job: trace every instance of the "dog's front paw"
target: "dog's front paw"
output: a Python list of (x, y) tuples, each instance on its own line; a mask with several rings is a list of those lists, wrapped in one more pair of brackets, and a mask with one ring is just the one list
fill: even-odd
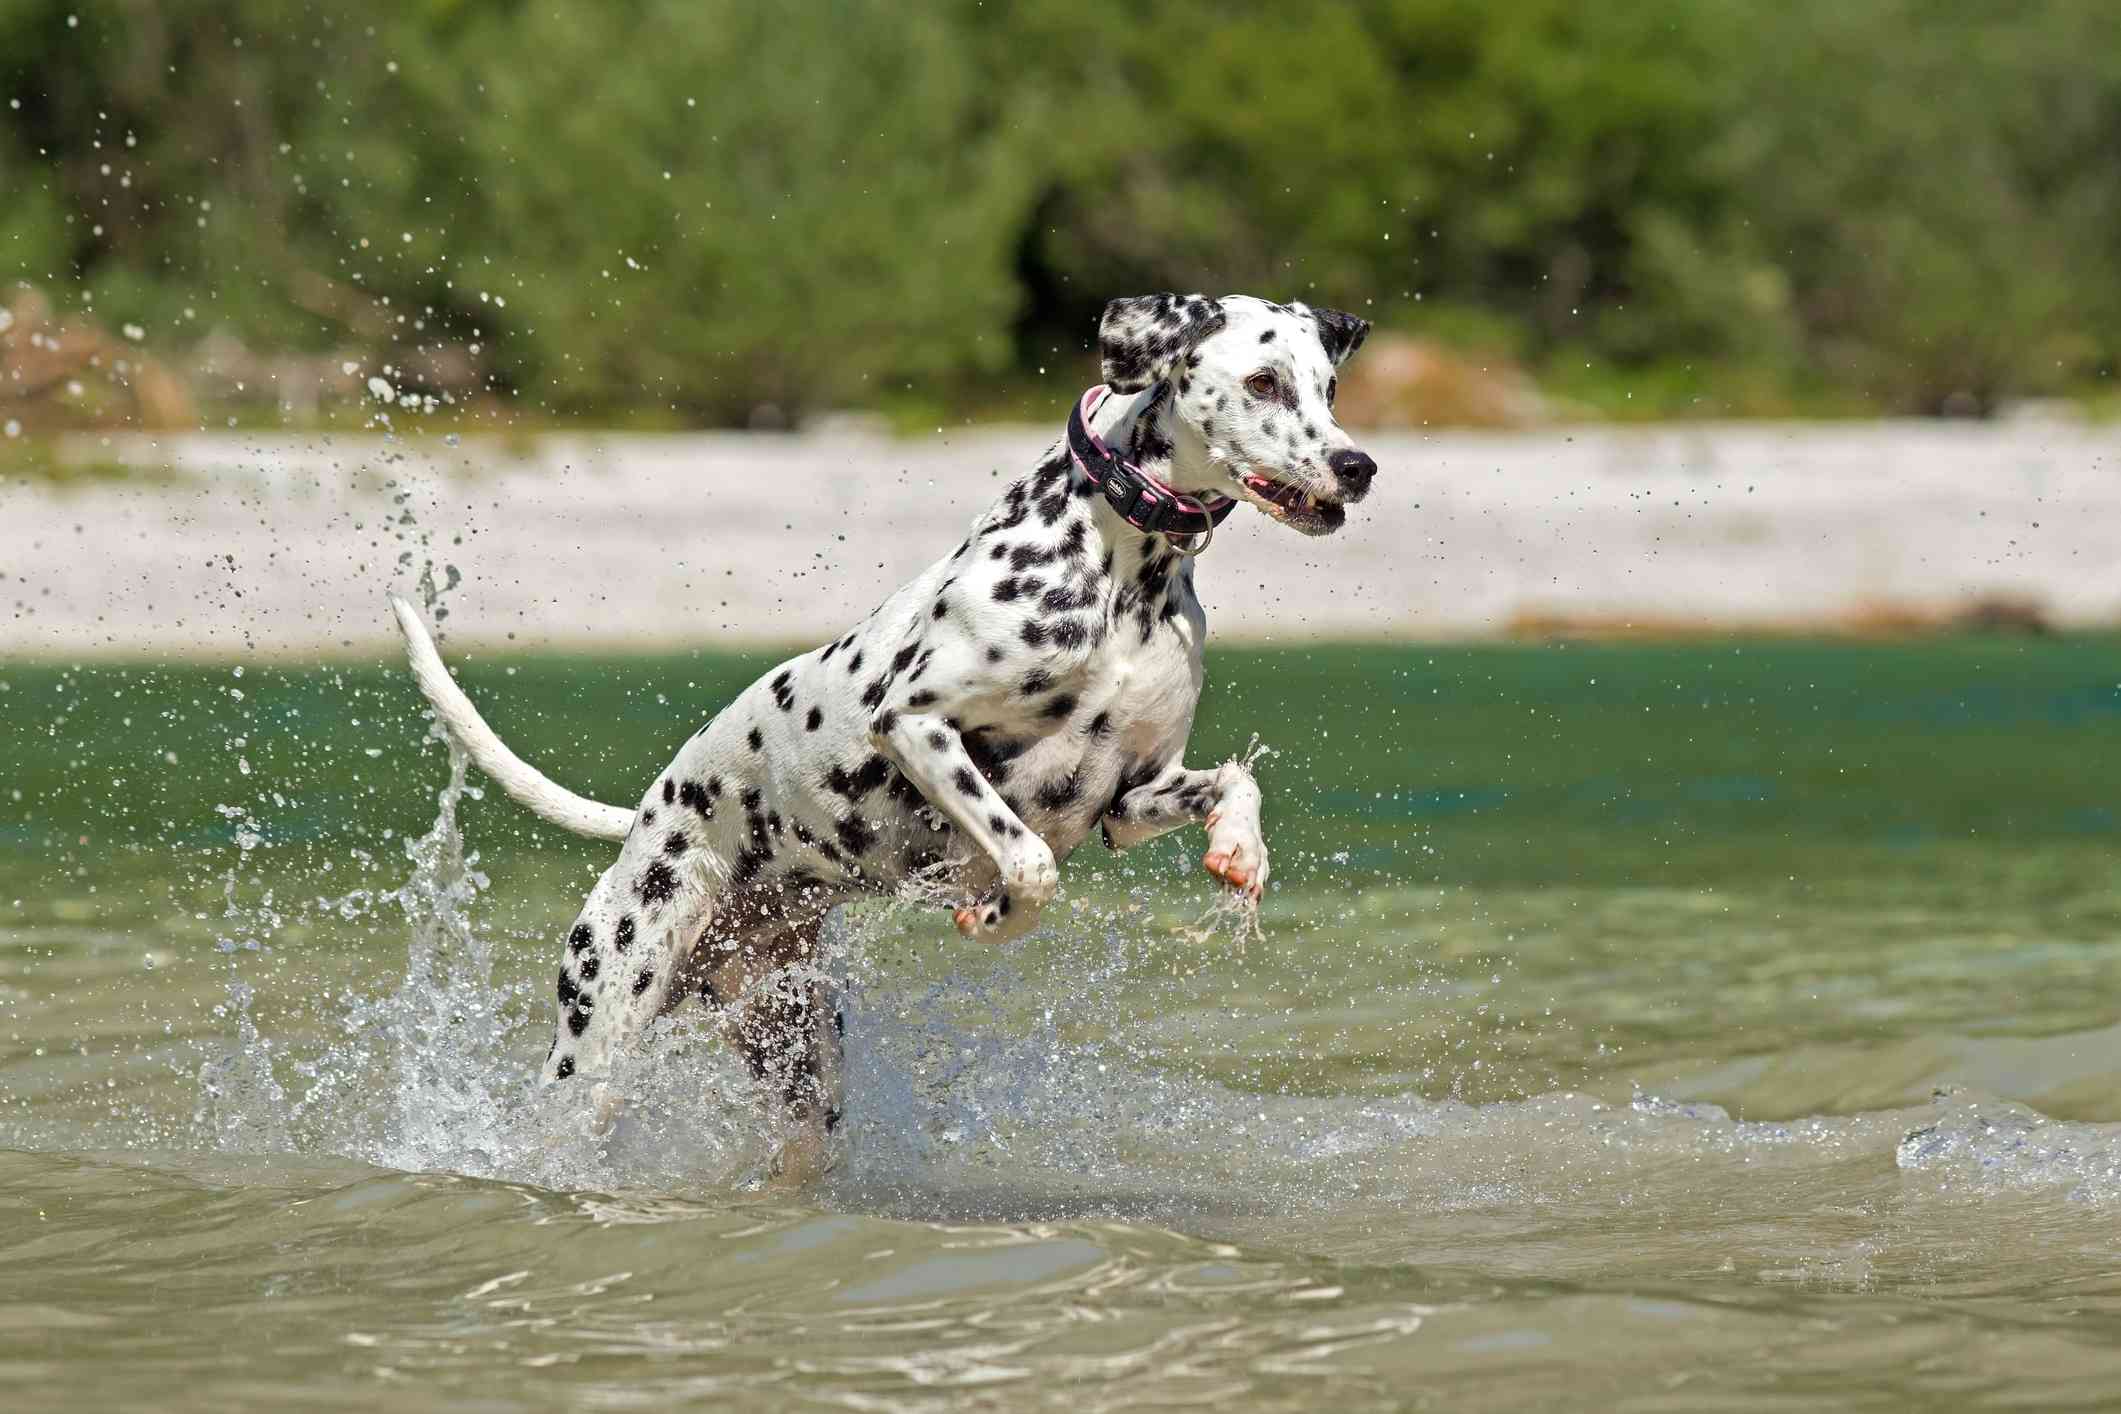
[(1208, 872), (1256, 902), (1261, 897), (1269, 872), (1267, 853), (1257, 828), (1248, 821), (1217, 811), (1208, 816), (1209, 844), (1202, 862)]
[(1005, 894), (1013, 899), (1015, 908), (1036, 910), (1051, 902), (1057, 892), (1058, 878), (1057, 863), (1051, 849), (1037, 836), (1027, 836), (1013, 851), (1002, 867), (1002, 883)]

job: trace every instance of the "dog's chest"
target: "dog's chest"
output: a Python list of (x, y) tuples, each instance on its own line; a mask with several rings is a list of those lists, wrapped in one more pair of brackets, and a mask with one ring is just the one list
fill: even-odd
[(989, 754), (982, 767), (1024, 820), (1061, 857), (1089, 835), (1122, 789), (1173, 760), (1184, 746), (1202, 684), (1199, 634), (1192, 620), (1165, 623), (1146, 645), (1120, 634), (1062, 681), (1075, 700), (1072, 712), (1058, 727), (1047, 721), (997, 722), (980, 731), (978, 746)]

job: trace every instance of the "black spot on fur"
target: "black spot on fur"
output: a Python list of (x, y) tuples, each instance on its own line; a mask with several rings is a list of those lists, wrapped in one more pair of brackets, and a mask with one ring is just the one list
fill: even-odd
[(636, 937), (636, 925), (634, 919), (630, 914), (621, 918), (615, 929), (613, 944), (615, 951), (624, 953)]
[(1047, 783), (1039, 788), (1035, 796), (1036, 804), (1048, 810), (1059, 810), (1073, 803), (1080, 798), (1082, 790), (1078, 772), (1071, 771), (1068, 775)]
[(571, 1077), (575, 1072), (575, 1063), (571, 1056), (561, 1058), (555, 1069), (555, 1076), (559, 1079), (565, 1079)]
[(1068, 693), (1060, 693), (1048, 702), (1040, 713), (1041, 717), (1050, 720), (1063, 720), (1072, 714), (1077, 704), (1077, 697)]
[(570, 953), (579, 954), (591, 946), (594, 940), (593, 930), (587, 923), (576, 924), (569, 934), (568, 945)]
[(714, 819), (714, 809), (707, 790), (699, 782), (687, 781), (681, 785), (678, 794), (681, 803), (705, 819), (710, 820)]
[(1087, 733), (1094, 738), (1102, 738), (1112, 731), (1110, 712), (1101, 710), (1091, 719), (1086, 728)]
[(863, 654), (858, 651), (847, 661), (847, 673), (852, 676), (858, 673), (863, 661)]
[(761, 730), (754, 725), (747, 734), (747, 741), (754, 752), (762, 751), (763, 745), (763, 735)]
[(770, 689), (778, 707), (785, 712), (793, 709), (795, 698), (791, 683), (791, 673), (785, 669), (771, 681)]
[(884, 788), (887, 797), (905, 806), (917, 806), (924, 800), (916, 786), (902, 773), (893, 768)]
[(1025, 644), (1032, 647), (1042, 647), (1046, 640), (1046, 630), (1044, 625), (1035, 620), (1025, 622), (1020, 632), (1020, 636)]
[(637, 892), (643, 901), (650, 904), (659, 904), (667, 902), (675, 895), (677, 888), (677, 877), (668, 865), (659, 860), (651, 863), (643, 872), (637, 884)]
[(577, 1009), (569, 1013), (567, 1017), (567, 1026), (570, 1033), (577, 1037), (581, 1036), (587, 1028), (589, 1021), (589, 1015), (587, 1011)]
[(892, 768), (889, 761), (881, 754), (872, 754), (852, 773), (836, 765), (827, 772), (827, 784), (829, 789), (851, 801), (856, 801), (883, 784)]
[(953, 781), (960, 793), (970, 797), (978, 797), (982, 789), (979, 779), (971, 769), (960, 766), (953, 776)]
[(666, 854), (675, 857), (684, 854), (689, 847), (689, 841), (682, 832), (672, 831), (664, 842), (663, 849)]
[(837, 823), (835, 832), (843, 848), (849, 853), (856, 856), (866, 854), (876, 841), (876, 833), (858, 816), (851, 815)]
[(1041, 601), (1041, 608), (1048, 612), (1060, 613), (1090, 607), (1094, 597), (1087, 585), (1080, 585), (1074, 589), (1064, 586), (1056, 588), (1046, 593)]
[(597, 954), (591, 953), (580, 960), (579, 967), (580, 980), (584, 983), (593, 982), (599, 975), (601, 968), (601, 959)]
[(820, 707), (814, 705), (808, 711), (805, 722), (806, 731), (814, 732), (818, 730), (823, 720), (823, 715)]
[(558, 1002), (563, 1010), (571, 1008), (579, 993), (579, 989), (573, 976), (564, 968), (558, 973), (557, 990)]
[(1087, 640), (1089, 631), (1081, 621), (1073, 618), (1056, 621), (1051, 627), (1051, 635), (1054, 642), (1063, 649), (1074, 649), (1080, 647)]
[(732, 885), (741, 886), (753, 882), (772, 859), (771, 850), (753, 847), (740, 850), (732, 864), (730, 878)]
[(655, 980), (655, 973), (653, 969), (645, 969), (637, 976), (632, 986), (632, 993), (636, 998), (645, 993), (653, 984)]
[(1145, 415), (1137, 422), (1133, 444), (1134, 459), (1141, 463), (1154, 463), (1168, 460), (1173, 454), (1175, 449), (1171, 441), (1162, 431), (1153, 417)]
[(1029, 742), (993, 738), (982, 731), (962, 736), (964, 748), (974, 764), (988, 780), (998, 785), (1006, 782), (1010, 773), (1009, 763), (1028, 750)]
[(934, 704), (938, 699), (938, 695), (932, 690), (923, 689), (910, 694), (906, 701), (909, 709), (920, 709)]
[(662, 783), (662, 797), (665, 804), (671, 804), (675, 797), (675, 784), (671, 778), (666, 777)]

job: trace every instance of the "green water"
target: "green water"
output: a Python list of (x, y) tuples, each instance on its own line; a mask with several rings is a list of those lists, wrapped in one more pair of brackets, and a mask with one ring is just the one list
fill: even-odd
[[(1214, 654), (1194, 759), (1262, 741), (1274, 879), (1258, 940), (1194, 927), (1213, 899), (1191, 839), (1071, 861), (1047, 932), (1004, 951), (957, 942), (940, 916), (872, 907), (838, 932), (831, 962), (849, 980), (850, 1134), (837, 1171), (793, 1193), (753, 1186), (771, 1148), (729, 1059), (682, 1018), (625, 1079), (636, 1105), (616, 1135), (594, 1136), (568, 1096), (521, 1088), (544, 1047), (555, 935), (607, 856), (486, 798), (436, 818), (448, 766), (395, 667), (0, 667), (0, 1405), (762, 1407), (1897, 1407), (2110, 1405), (2121, 1373), (2121, 641), (2068, 640), (1331, 649)], [(623, 801), (760, 658), (473, 661), (463, 676), (505, 739), (573, 785)]]

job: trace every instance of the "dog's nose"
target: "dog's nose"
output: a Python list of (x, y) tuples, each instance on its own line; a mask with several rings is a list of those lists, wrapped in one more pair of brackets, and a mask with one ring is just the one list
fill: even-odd
[(1359, 450), (1348, 448), (1335, 451), (1328, 456), (1328, 466), (1351, 498), (1359, 498), (1366, 494), (1377, 469), (1374, 460), (1367, 454)]

